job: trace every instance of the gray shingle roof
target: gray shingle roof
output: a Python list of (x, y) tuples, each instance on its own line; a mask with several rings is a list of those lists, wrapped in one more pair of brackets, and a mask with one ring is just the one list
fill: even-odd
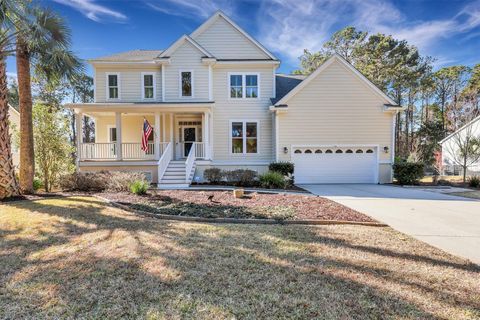
[(276, 97), (271, 99), (273, 105), (286, 95), (299, 84), (307, 77), (306, 75), (286, 74), (276, 74)]
[(158, 57), (164, 50), (142, 50), (136, 49), (138, 50), (133, 50), (114, 54), (107, 56), (92, 59), (89, 61), (106, 61), (110, 62), (131, 61), (139, 61), (152, 60)]

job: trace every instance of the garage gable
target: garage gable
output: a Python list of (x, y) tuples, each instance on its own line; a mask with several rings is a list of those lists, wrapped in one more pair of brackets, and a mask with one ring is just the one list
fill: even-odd
[(318, 83), (317, 78), (324, 77), (334, 80), (336, 76), (350, 78), (351, 81), (343, 82), (336, 82), (336, 84), (342, 86), (341, 88), (336, 88), (336, 92), (343, 92), (347, 95), (351, 89), (352, 90), (360, 88), (366, 91), (362, 94), (374, 94), (379, 98), (382, 104), (387, 104), (396, 105), (396, 103), (357, 70), (349, 63), (339, 55), (335, 54), (291, 91), (281, 99), (275, 103), (276, 106), (287, 105), (290, 100), (298, 94), (310, 87), (314, 86)]

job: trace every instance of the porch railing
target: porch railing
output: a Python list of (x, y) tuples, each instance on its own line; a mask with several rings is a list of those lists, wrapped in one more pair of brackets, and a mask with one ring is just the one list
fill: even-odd
[(147, 151), (143, 151), (141, 147), (143, 145), (140, 143), (122, 143), (122, 158), (125, 159), (129, 160), (134, 159), (154, 159), (155, 155), (155, 145), (153, 142), (149, 142)]
[(189, 179), (193, 166), (195, 162), (196, 156), (197, 143), (195, 142), (193, 142), (188, 154), (188, 156), (185, 162), (185, 175), (186, 183), (189, 183)]
[[(193, 149), (193, 145), (197, 146), (194, 148), (195, 152), (195, 158), (200, 159), (205, 159), (206, 157), (206, 144), (203, 142), (194, 142), (196, 143), (191, 142), (187, 142), (187, 143), (192, 145), (191, 149), (192, 147)], [(188, 157), (189, 151), (188, 154), (186, 153), (185, 142), (179, 142), (178, 145), (179, 150), (181, 158), (182, 157)]]
[(116, 143), (82, 143), (80, 150), (79, 158), (83, 160), (101, 160), (116, 159), (117, 150)]
[[(79, 158), (82, 160), (112, 160), (117, 159), (117, 146), (115, 142), (110, 143), (81, 143)], [(150, 160), (155, 159), (155, 142), (148, 142), (148, 149), (146, 152), (141, 149), (141, 143), (121, 143), (122, 153), (122, 159), (129, 160), (143, 159)], [(165, 150), (169, 142), (160, 142), (159, 145), (158, 156), (161, 157)]]
[(167, 142), (163, 151), (162, 155), (159, 160), (158, 163), (158, 180), (159, 184), (170, 162), (173, 158), (173, 156), (172, 143), (168, 142)]

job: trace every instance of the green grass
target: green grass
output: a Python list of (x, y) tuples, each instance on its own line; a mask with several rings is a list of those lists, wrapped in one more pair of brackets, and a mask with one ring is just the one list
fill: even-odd
[(480, 315), (480, 268), (388, 228), (357, 226), (317, 226), (219, 225), (162, 221), (138, 216), (110, 207), (90, 196), (13, 202), (0, 205), (0, 318), (97, 318), (200, 319), (265, 318), (378, 319), (383, 318), (410, 319), (478, 319)]

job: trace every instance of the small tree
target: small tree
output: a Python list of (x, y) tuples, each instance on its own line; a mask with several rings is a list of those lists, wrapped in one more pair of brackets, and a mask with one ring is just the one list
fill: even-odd
[(68, 122), (63, 114), (59, 111), (44, 104), (35, 104), (33, 110), (33, 120), (35, 156), (36, 165), (38, 169), (37, 174), (42, 181), (46, 192), (50, 192), (52, 187), (57, 183), (60, 176), (71, 171), (72, 167), (70, 159), (70, 155), (72, 151), (72, 147), (69, 143), (67, 134), (68, 130)]
[(479, 121), (476, 121), (453, 134), (451, 138), (444, 143), (444, 151), (448, 156), (448, 157), (453, 163), (462, 167), (463, 173), (463, 181), (465, 184), (467, 171), (470, 167), (476, 164), (480, 161), (480, 134)]

